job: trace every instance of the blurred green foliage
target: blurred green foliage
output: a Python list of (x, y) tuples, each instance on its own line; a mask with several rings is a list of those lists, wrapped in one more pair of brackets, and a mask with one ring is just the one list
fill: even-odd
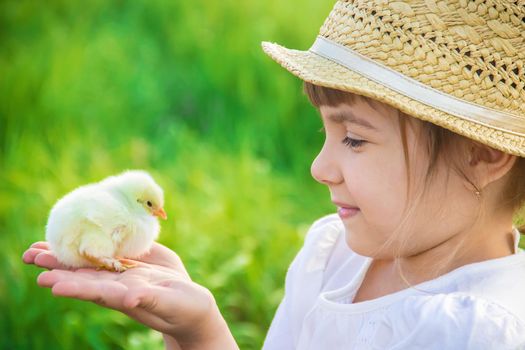
[(50, 297), (50, 291), (36, 287), (37, 268), (21, 264), (21, 253), (34, 241), (43, 240), (47, 214), (57, 199), (74, 188), (127, 169), (141, 168), (150, 171), (165, 190), (169, 220), (163, 223), (160, 241), (179, 253), (195, 281), (211, 289), (241, 349), (259, 349), (282, 294), (286, 269), (302, 243), (303, 235), (313, 220), (333, 210), (325, 189), (311, 179), (308, 168), (322, 141), (319, 119), (301, 92), (301, 82), (264, 55), (259, 45), (262, 40), (276, 41), (290, 47), (306, 49), (312, 43), (333, 2), (316, 1), (166, 1), (76, 1), (54, 0), (45, 1), (0, 1), (0, 247), (0, 349), (161, 349), (161, 336), (118, 313), (78, 301)]
[(44, 1), (0, 1), (0, 247), (0, 349), (162, 349), (161, 336), (118, 313), (75, 300), (52, 298), (49, 290), (36, 287), (37, 267), (23, 265), (20, 254), (34, 241), (43, 240), (47, 214), (56, 200), (73, 188), (128, 169), (140, 168), (150, 171), (165, 190), (169, 220), (163, 223), (160, 241), (180, 254), (194, 280), (212, 290), (242, 350), (259, 348), (282, 295), (285, 271), (302, 243), (302, 237), (311, 221), (332, 210), (326, 190), (310, 179), (309, 165), (322, 141), (319, 119), (301, 92), (301, 83), (261, 52), (260, 41), (268, 40), (303, 49), (310, 45), (333, 3), (310, 0), (298, 2), (272, 1), (74, 1), (56, 0)]

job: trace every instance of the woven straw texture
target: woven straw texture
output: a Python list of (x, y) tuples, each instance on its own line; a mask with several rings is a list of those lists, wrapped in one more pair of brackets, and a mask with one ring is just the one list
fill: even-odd
[(435, 89), (465, 101), (513, 115), (513, 123), (506, 119), (495, 120), (491, 125), (469, 121), (415, 101), (338, 64), (309, 51), (290, 50), (274, 43), (263, 43), (264, 51), (293, 74), (308, 82), (368, 96), (389, 104), (413, 116), (439, 125), (470, 138), (509, 153), (525, 157), (525, 0), (506, 1), (480, 0), (440, 1), (428, 0), (408, 1), (360, 0), (356, 1), (338, 1), (322, 27), (319, 35), (347, 47), (376, 62)]

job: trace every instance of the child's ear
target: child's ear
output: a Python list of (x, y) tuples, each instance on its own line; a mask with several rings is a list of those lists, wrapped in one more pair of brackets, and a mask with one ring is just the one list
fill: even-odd
[(470, 148), (470, 159), (469, 164), (472, 168), (471, 170), (477, 173), (477, 178), (481, 181), (478, 185), (482, 188), (506, 175), (512, 168), (516, 161), (517, 157), (495, 149), (489, 146), (478, 143), (474, 143)]

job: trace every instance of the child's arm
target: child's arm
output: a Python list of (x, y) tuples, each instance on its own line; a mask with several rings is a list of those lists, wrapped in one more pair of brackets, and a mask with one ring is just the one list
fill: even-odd
[(51, 269), (39, 275), (38, 282), (40, 286), (52, 288), (52, 293), (57, 296), (64, 296), (94, 302), (102, 306), (120, 311), (151, 328), (163, 333), (167, 349), (239, 349), (224, 319), (221, 314), (213, 296), (206, 288), (192, 282), (179, 257), (171, 250), (159, 244), (155, 243), (150, 252), (138, 262), (138, 266), (121, 273), (117, 273), (90, 269), (68, 270), (61, 266), (48, 249), (47, 243), (39, 242), (32, 245), (23, 255), (24, 262)]

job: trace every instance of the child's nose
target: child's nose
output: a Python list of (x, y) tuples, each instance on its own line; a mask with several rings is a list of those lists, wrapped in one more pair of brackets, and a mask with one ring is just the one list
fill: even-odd
[(311, 166), (311, 173), (314, 179), (320, 183), (327, 185), (340, 184), (343, 180), (340, 170), (333, 156), (331, 156), (329, 151), (325, 145), (313, 162)]

